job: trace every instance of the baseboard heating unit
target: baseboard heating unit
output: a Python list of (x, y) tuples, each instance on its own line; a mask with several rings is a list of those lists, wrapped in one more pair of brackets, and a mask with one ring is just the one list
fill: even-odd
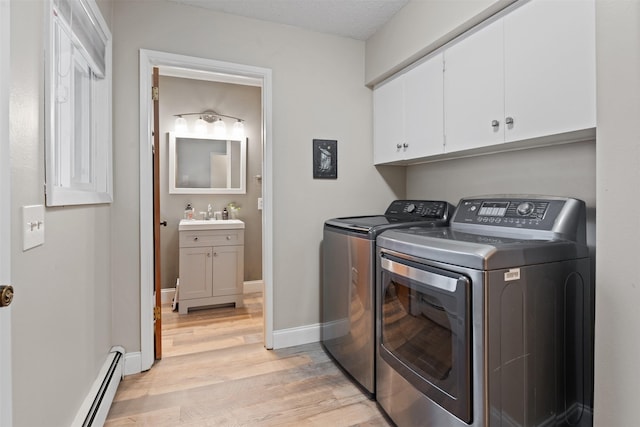
[(103, 426), (120, 381), (123, 375), (124, 357), (124, 348), (118, 346), (112, 348), (85, 400), (80, 408), (71, 427), (94, 427)]

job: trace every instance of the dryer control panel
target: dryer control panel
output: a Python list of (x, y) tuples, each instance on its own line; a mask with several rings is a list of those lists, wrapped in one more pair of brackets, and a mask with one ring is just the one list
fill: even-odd
[(574, 236), (580, 221), (584, 221), (586, 208), (583, 201), (571, 198), (531, 196), (490, 196), (483, 197), (464, 198), (460, 201), (451, 221), (452, 228), (461, 227), (470, 231), (476, 230), (482, 232), (488, 229), (509, 229), (533, 231), (549, 231), (557, 234)]

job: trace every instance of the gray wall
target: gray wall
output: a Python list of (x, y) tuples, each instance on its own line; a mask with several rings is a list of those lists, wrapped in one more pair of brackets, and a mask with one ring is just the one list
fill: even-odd
[(640, 358), (640, 341), (637, 337), (640, 326), (640, 286), (638, 280), (638, 241), (640, 237), (640, 223), (636, 214), (640, 209), (640, 200), (637, 196), (640, 179), (640, 70), (640, 1), (598, 0), (596, 4), (598, 125), (597, 134), (597, 205), (598, 225), (596, 238), (598, 250), (596, 285), (595, 426), (629, 426), (638, 424), (638, 409), (637, 388), (640, 383), (640, 370), (637, 365)]
[[(105, 360), (112, 343), (111, 328), (111, 205), (47, 208), (45, 215), (45, 244), (23, 253), (22, 242), (21, 206), (44, 203), (44, 80), (43, 43), (44, 1), (11, 1), (11, 95), (10, 103), (11, 189), (12, 279), (17, 293), (12, 306), (13, 395), (14, 427), (70, 425)], [(109, 1), (99, 1), (108, 23), (111, 18), (111, 6)]]
[(588, 209), (588, 229), (587, 242), (593, 252), (595, 245), (596, 167), (596, 147), (595, 140), (568, 144), (443, 161), (407, 167), (407, 196), (411, 198), (427, 198), (444, 199), (455, 205), (462, 197), (491, 194), (536, 194), (575, 197), (585, 201)]
[[(114, 84), (115, 200), (113, 205), (112, 254), (112, 275), (114, 306), (114, 342), (124, 345), (128, 352), (140, 351), (139, 173), (138, 76), (138, 53), (140, 48), (156, 50), (270, 68), (273, 73), (273, 188), (274, 330), (317, 324), (319, 320), (319, 257), (323, 222), (330, 217), (378, 212), (405, 191), (404, 172), (396, 169), (378, 171), (372, 164), (372, 148), (371, 91), (363, 86), (364, 66), (364, 42), (305, 31), (291, 27), (232, 16), (163, 1), (114, 2)], [(312, 180), (312, 142), (314, 138), (338, 140), (338, 180)]]
[[(261, 108), (261, 91), (258, 87), (164, 76), (160, 76), (160, 107), (161, 179), (160, 183), (161, 201), (161, 218), (168, 221), (168, 227), (161, 227), (161, 279), (163, 288), (174, 288), (178, 274), (179, 246), (178, 233), (178, 224), (183, 215), (186, 204), (191, 203), (195, 210), (196, 217), (200, 219), (199, 212), (207, 210), (207, 205), (211, 204), (215, 211), (220, 211), (231, 202), (240, 207), (238, 218), (245, 222), (244, 281), (262, 280), (262, 214), (257, 208), (257, 200), (262, 194), (260, 181), (254, 177), (262, 174)], [(247, 151), (246, 194), (222, 195), (170, 194), (168, 188), (169, 179), (168, 172), (169, 161), (167, 132), (174, 131), (175, 114), (204, 111), (209, 109), (244, 119), (245, 133), (248, 139)], [(191, 127), (198, 116), (185, 116)], [(229, 132), (233, 121), (227, 120), (227, 129)]]

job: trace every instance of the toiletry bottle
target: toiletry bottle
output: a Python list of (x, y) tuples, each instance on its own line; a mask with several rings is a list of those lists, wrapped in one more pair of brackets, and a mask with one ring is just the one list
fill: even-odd
[(225, 207), (222, 212), (222, 219), (224, 220), (228, 220), (229, 218), (229, 216), (227, 208)]
[(188, 203), (185, 208), (184, 217), (186, 219), (191, 220), (193, 219), (194, 209), (190, 203)]
[(205, 219), (213, 219), (214, 214), (213, 213), (213, 209), (211, 204), (208, 204), (207, 211), (207, 218)]

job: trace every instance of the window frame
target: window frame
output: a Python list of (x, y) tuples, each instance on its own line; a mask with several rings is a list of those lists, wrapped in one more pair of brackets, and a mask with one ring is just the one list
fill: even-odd
[[(45, 21), (48, 27), (45, 33), (45, 197), (47, 206), (81, 205), (86, 204), (101, 204), (113, 202), (112, 141), (112, 36), (95, 0), (67, 0), (81, 5), (96, 32), (105, 37), (100, 41), (104, 43), (104, 72), (95, 64), (87, 50), (62, 14), (57, 12), (56, 0), (47, 0), (45, 8), (48, 15)], [(80, 84), (88, 92), (82, 92), (84, 105), (90, 105), (90, 111), (81, 113), (84, 121), (78, 123), (75, 119), (78, 111), (72, 106), (68, 107), (66, 123), (60, 126), (57, 115), (63, 109), (57, 105), (58, 83), (56, 72), (59, 58), (61, 53), (56, 42), (58, 31), (64, 32), (73, 46), (70, 63), (74, 68), (79, 57), (90, 71)], [(71, 77), (67, 99), (75, 99), (77, 86)], [(90, 138), (74, 138), (75, 132), (79, 129)], [(68, 137), (60, 137), (61, 127), (65, 127)], [(74, 170), (83, 178), (74, 181)], [(82, 161), (81, 165), (75, 164), (78, 159)]]

